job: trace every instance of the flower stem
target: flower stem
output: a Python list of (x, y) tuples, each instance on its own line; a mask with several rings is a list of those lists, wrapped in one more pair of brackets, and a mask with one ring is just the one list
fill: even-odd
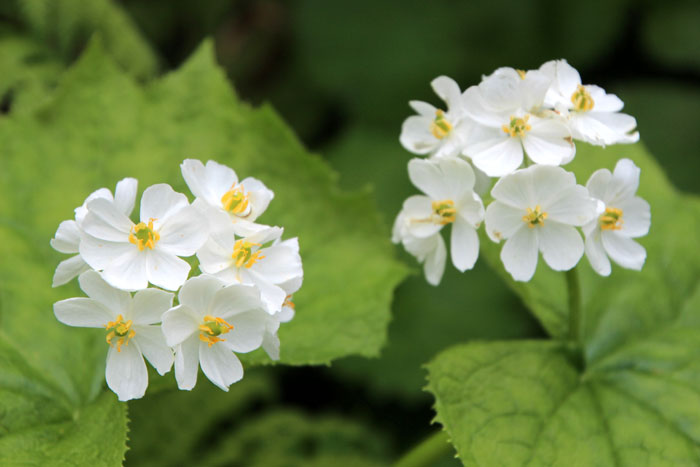
[(580, 344), (583, 315), (581, 311), (581, 296), (580, 285), (577, 270), (575, 267), (565, 272), (568, 292), (569, 318), (569, 335), (571, 340), (576, 344)]
[(425, 439), (401, 457), (394, 465), (394, 467), (427, 467), (435, 465), (436, 462), (450, 455), (454, 456), (455, 451), (448, 439), (446, 431), (440, 430)]

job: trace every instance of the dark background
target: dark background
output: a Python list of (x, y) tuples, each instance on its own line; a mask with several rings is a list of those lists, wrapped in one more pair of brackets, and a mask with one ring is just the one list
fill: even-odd
[[(96, 30), (109, 46), (134, 33), (143, 56), (154, 59), (140, 67), (139, 55), (126, 47), (118, 60), (142, 82), (179, 66), (204, 38), (213, 37), (218, 57), (242, 99), (256, 105), (268, 103), (275, 107), (309, 149), (322, 155), (338, 172), (341, 186), (352, 191), (371, 186), (388, 228), (405, 198), (413, 193), (405, 168), (411, 156), (397, 142), (402, 122), (411, 112), (407, 102), (413, 98), (437, 103), (428, 83), (435, 77), (445, 73), (466, 88), (499, 66), (534, 69), (549, 59), (565, 58), (579, 71), (585, 84), (597, 84), (624, 100), (626, 112), (636, 117), (642, 140), (680, 190), (700, 193), (700, 2), (687, 0), (669, 1), (594, 0), (585, 2), (408, 0), (400, 1), (298, 1), (148, 0), (95, 1), (89, 9), (79, 0), (58, 2), (43, 23), (27, 11), (27, 1), (0, 1), (0, 37), (31, 37), (44, 54), (39, 58), (63, 68), (76, 59)], [(200, 430), (189, 451), (204, 452), (227, 431), (238, 441), (242, 425), (258, 427), (263, 437), (277, 429), (283, 439), (299, 424), (283, 417), (311, 417), (303, 439), (287, 449), (303, 454), (342, 451), (329, 434), (336, 433), (326, 418), (338, 416), (358, 424), (358, 432), (339, 430), (338, 439), (381, 463), (393, 459), (434, 430), (430, 396), (424, 392), (424, 364), (441, 349), (469, 339), (545, 338), (543, 330), (481, 261), (474, 270), (460, 275), (449, 265), (439, 288), (428, 287), (416, 266), (416, 274), (397, 289), (387, 345), (380, 359), (347, 358), (328, 368), (279, 368), (250, 370), (266, 389), (248, 398), (244, 408), (223, 402), (224, 393), (201, 393), (202, 404), (220, 404), (221, 423)], [(157, 435), (167, 424), (188, 425), (164, 408), (168, 394), (132, 403), (131, 450), (126, 465), (178, 464), (184, 460), (163, 458)], [(11, 111), (15, 88), (0, 79), (1, 111)], [(246, 452), (268, 449), (259, 444), (241, 447)], [(183, 409), (182, 414), (196, 418), (198, 413)], [(409, 265), (416, 263), (397, 249)], [(224, 459), (220, 465), (240, 465)], [(46, 74), (50, 86), (57, 78)], [(615, 161), (615, 147), (608, 149)], [(294, 411), (281, 416), (279, 410)]]

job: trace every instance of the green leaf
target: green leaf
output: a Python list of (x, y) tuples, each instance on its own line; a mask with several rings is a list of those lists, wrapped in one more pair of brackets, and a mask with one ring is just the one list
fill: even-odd
[[(597, 167), (613, 167), (618, 158), (629, 157), (642, 168), (639, 194), (650, 202), (652, 211), (651, 233), (640, 241), (647, 249), (647, 261), (641, 273), (614, 268), (610, 278), (599, 278), (585, 262), (578, 266), (581, 278), (584, 320), (582, 357), (562, 340), (476, 343), (450, 348), (429, 364), (429, 390), (436, 398), (437, 419), (446, 427), (465, 465), (696, 465), (700, 460), (700, 308), (700, 253), (696, 244), (700, 227), (700, 199), (676, 192), (641, 145), (600, 149), (580, 146), (575, 163), (570, 164), (582, 184)], [(552, 272), (540, 261), (535, 278), (530, 283), (510, 283), (555, 338), (564, 337), (568, 329), (564, 274)], [(491, 262), (497, 260), (497, 249), (489, 252)]]

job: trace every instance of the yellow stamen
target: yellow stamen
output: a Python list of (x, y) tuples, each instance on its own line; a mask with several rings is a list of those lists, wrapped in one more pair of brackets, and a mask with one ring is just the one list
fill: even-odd
[(221, 200), (223, 208), (233, 214), (243, 216), (247, 215), (250, 211), (249, 206), (249, 195), (246, 193), (242, 184), (238, 186), (234, 183), (229, 190), (222, 196)]
[(526, 132), (531, 130), (531, 126), (527, 123), (529, 119), (530, 115), (526, 114), (523, 118), (518, 118), (512, 115), (509, 125), (503, 125), (502, 129), (505, 133), (510, 135), (510, 137), (523, 136), (527, 133)]
[(128, 345), (129, 341), (135, 336), (135, 331), (131, 328), (132, 324), (132, 320), (124, 321), (121, 314), (116, 317), (116, 320), (105, 325), (106, 330), (109, 331), (106, 336), (106, 341), (110, 346), (114, 345), (112, 341), (116, 338), (117, 351), (120, 352), (122, 345)]
[(282, 307), (289, 307), (293, 309), (295, 309), (295, 305), (293, 301), (292, 300), (292, 295), (287, 295), (284, 302), (283, 303)]
[(520, 69), (516, 69), (516, 71), (520, 77), (520, 78), (524, 80), (526, 77), (526, 71)]
[(226, 340), (217, 336), (227, 333), (233, 329), (234, 327), (221, 318), (208, 315), (204, 317), (204, 323), (198, 327), (202, 331), (199, 336), (200, 340), (207, 343), (209, 348), (217, 342), (224, 341)]
[(576, 91), (572, 94), (571, 99), (575, 110), (583, 112), (589, 111), (593, 109), (594, 105), (594, 101), (585, 87), (581, 85), (577, 85)]
[(621, 230), (623, 226), (622, 225), (624, 221), (622, 220), (623, 212), (621, 209), (613, 208), (606, 208), (605, 212), (601, 215), (599, 220), (600, 224), (602, 230)]
[(259, 251), (252, 252), (252, 248), (255, 246), (262, 246), (258, 243), (253, 243), (242, 240), (237, 240), (234, 245), (234, 250), (232, 256), (235, 262), (236, 267), (239, 268), (243, 266), (249, 268), (258, 261), (264, 259), (266, 256), (261, 256)]
[(436, 112), (436, 116), (431, 125), (430, 130), (433, 135), (438, 139), (442, 139), (449, 134), (453, 127), (451, 123), (446, 119), (444, 115), (444, 111), (437, 109)]
[(147, 224), (141, 222), (133, 226), (128, 238), (129, 242), (138, 246), (140, 252), (142, 251), (147, 247), (152, 250), (161, 237), (158, 232), (154, 230), (153, 223), (155, 219), (151, 218)]
[(547, 217), (547, 212), (542, 212), (540, 206), (536, 205), (534, 210), (530, 208), (527, 208), (527, 214), (521, 218), (522, 220), (527, 223), (529, 228), (533, 228), (537, 225), (541, 226), (544, 225), (544, 221)]
[(432, 201), (432, 207), (434, 214), (434, 221), (439, 224), (444, 225), (454, 222), (456, 218), (457, 211), (452, 200), (444, 200), (440, 201)]

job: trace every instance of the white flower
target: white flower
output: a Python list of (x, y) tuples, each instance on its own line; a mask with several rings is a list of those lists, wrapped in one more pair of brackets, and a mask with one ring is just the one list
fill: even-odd
[(86, 271), (78, 277), (81, 288), (90, 298), (72, 298), (54, 303), (54, 312), (57, 319), (63, 323), (71, 326), (100, 328), (105, 329), (107, 342), (109, 346), (106, 368), (106, 380), (109, 387), (123, 401), (143, 397), (148, 384), (148, 374), (143, 358), (144, 356), (162, 376), (169, 371), (173, 363), (173, 355), (171, 349), (167, 346), (159, 325), (162, 315), (172, 306), (173, 294), (152, 288), (137, 292), (132, 298), (130, 293), (111, 287), (94, 271)]
[(596, 217), (600, 210), (598, 202), (590, 197), (586, 188), (577, 184), (573, 174), (558, 167), (535, 165), (506, 176), (497, 182), (491, 193), (495, 200), (486, 209), (485, 221), (487, 234), (494, 241), (506, 240), (500, 255), (507, 271), (518, 281), (529, 281), (535, 273), (539, 250), (545, 261), (553, 270), (569, 270), (575, 266), (583, 254), (584, 246), (580, 234), (573, 226), (582, 226)]
[[(303, 273), (297, 238), (279, 241), (284, 229), (277, 227), (268, 227), (247, 237), (237, 238), (235, 226), (229, 225), (211, 233), (210, 238), (197, 253), (201, 271), (214, 275), (228, 284), (237, 283), (256, 285), (260, 290), (262, 302), (269, 313), (273, 314), (280, 310), (288, 294), (281, 286), (288, 281), (303, 277)], [(274, 242), (271, 246), (266, 246), (269, 242)]]
[(552, 79), (552, 84), (546, 95), (546, 103), (558, 110), (568, 117), (573, 138), (601, 146), (619, 143), (633, 143), (638, 141), (639, 133), (635, 131), (636, 121), (634, 117), (620, 112), (625, 104), (614, 94), (607, 94), (602, 88), (592, 85), (582, 85), (579, 73), (564, 60), (548, 61), (541, 66), (540, 70)]
[(263, 309), (258, 289), (252, 286), (237, 284), (227, 286), (220, 280), (212, 276), (202, 275), (188, 280), (181, 288), (178, 296), (180, 304), (164, 313), (162, 329), (168, 345), (175, 348), (175, 374), (179, 389), (190, 390), (196, 385), (197, 372), (200, 365), (207, 378), (226, 392), (229, 386), (243, 377), (243, 367), (234, 352), (246, 353), (261, 347), (267, 314)]
[(583, 226), (583, 231), (586, 237), (585, 246), (586, 255), (593, 269), (600, 275), (607, 276), (611, 274), (611, 265), (608, 257), (624, 268), (641, 270), (646, 258), (646, 250), (631, 238), (647, 235), (651, 221), (650, 207), (648, 203), (635, 195), (639, 184), (640, 170), (630, 159), (621, 159), (617, 164), (612, 175), (608, 169), (600, 169), (592, 174), (587, 184), (590, 195), (605, 204), (605, 210), (600, 216)]
[(117, 183), (114, 196), (109, 189), (103, 188), (97, 190), (88, 196), (83, 205), (75, 209), (75, 220), (69, 220), (61, 222), (54, 237), (50, 242), (52, 247), (59, 252), (74, 255), (70, 258), (59, 263), (53, 278), (53, 288), (65, 284), (90, 268), (79, 254), (80, 235), (81, 231), (80, 227), (87, 212), (87, 204), (94, 199), (102, 198), (114, 203), (115, 207), (127, 216), (132, 213), (138, 182), (132, 178), (126, 178)]
[(475, 175), (469, 164), (459, 159), (438, 159), (428, 160), (414, 159), (409, 162), (408, 170), (411, 181), (428, 196), (415, 195), (405, 201), (394, 225), (393, 238), (394, 243), (402, 242), (407, 250), (424, 263), (425, 274), (429, 283), (436, 285), (440, 282), (444, 269), (446, 250), (440, 232), (445, 225), (452, 224), (451, 241), (451, 255), (454, 266), (462, 272), (472, 268), (478, 256), (479, 242), (476, 231), (484, 217), (484, 209), (481, 199), (474, 192)]
[(466, 138), (470, 131), (472, 124), (466, 116), (461, 92), (456, 82), (447, 76), (441, 76), (432, 80), (431, 85), (436, 94), (447, 104), (447, 110), (443, 111), (423, 101), (411, 101), (410, 105), (419, 114), (407, 118), (403, 123), (400, 141), (404, 148), (413, 153), (421, 155), (430, 154), (434, 157), (457, 157), (463, 150)]
[(239, 234), (244, 235), (252, 233), (257, 230), (255, 224), (251, 225), (267, 208), (275, 194), (260, 181), (250, 176), (239, 183), (235, 171), (228, 167), (211, 160), (204, 165), (200, 160), (188, 159), (181, 164), (181, 172), (189, 188), (196, 198), (194, 205), (204, 211), (208, 217), (222, 215), (230, 222), (236, 223)]
[(465, 105), (469, 116), (479, 124), (470, 135), (463, 154), (470, 157), (475, 166), (490, 176), (499, 177), (512, 172), (522, 165), (524, 150), (530, 159), (539, 164), (554, 165), (565, 164), (572, 160), (575, 154), (575, 147), (572, 142), (570, 132), (564, 120), (543, 108), (545, 95), (551, 81), (546, 75), (538, 71), (521, 72), (511, 68), (500, 68), (486, 78), (477, 86), (470, 87), (464, 94)]
[(135, 224), (113, 204), (103, 199), (95, 199), (87, 204), (88, 212), (82, 224), (83, 233), (80, 244), (80, 255), (94, 270), (103, 271), (103, 278), (113, 286), (126, 290), (137, 290), (146, 288), (149, 282), (165, 289), (175, 290), (185, 282), (191, 266), (177, 256), (188, 257), (204, 244), (208, 236), (207, 224), (202, 214), (189, 204), (185, 195), (174, 192), (168, 184), (157, 184), (146, 189), (141, 199), (140, 216), (141, 222)]

